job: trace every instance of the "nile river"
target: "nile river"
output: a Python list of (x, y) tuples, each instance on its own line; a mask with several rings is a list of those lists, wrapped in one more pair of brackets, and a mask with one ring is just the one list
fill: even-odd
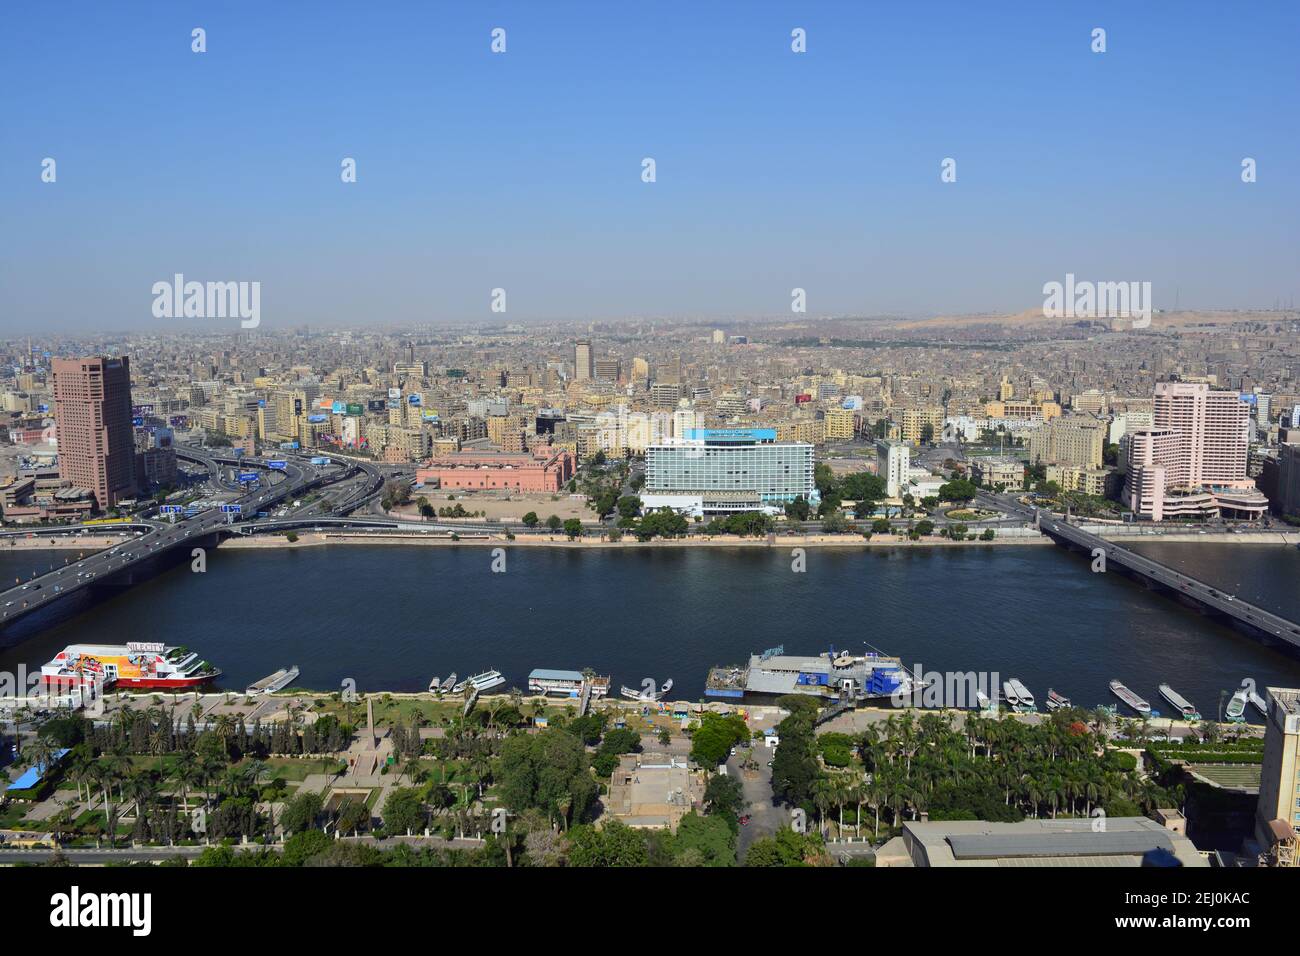
[[(1050, 686), (1086, 707), (1109, 701), (1108, 680), (1118, 677), (1162, 710), (1156, 686), (1166, 680), (1209, 716), (1219, 711), (1221, 695), (1249, 676), (1260, 685), (1300, 686), (1300, 663), (1117, 575), (1090, 573), (1088, 560), (1053, 547), (807, 549), (807, 572), (792, 573), (790, 553), (755, 549), (682, 548), (641, 550), (516, 548), (508, 553), (505, 573), (493, 573), (487, 547), (341, 546), (210, 552), (206, 574), (179, 567), (0, 653), (0, 669), (38, 665), (69, 643), (155, 640), (191, 646), (226, 672), (219, 686), (237, 689), (289, 663), (301, 666), (299, 686), (331, 690), (350, 677), (361, 690), (423, 691), (431, 676), (499, 668), (512, 686), (523, 688), (532, 667), (593, 668), (620, 685), (672, 678), (684, 698), (699, 698), (710, 666), (745, 662), (750, 653), (781, 644), (791, 653), (862, 649), (865, 642), (929, 671), (990, 672), (1021, 678), (1043, 701)], [(1219, 587), (1300, 621), (1300, 551), (1282, 546), (1154, 543), (1141, 549)], [(26, 575), (67, 553), (0, 554), (0, 576)]]

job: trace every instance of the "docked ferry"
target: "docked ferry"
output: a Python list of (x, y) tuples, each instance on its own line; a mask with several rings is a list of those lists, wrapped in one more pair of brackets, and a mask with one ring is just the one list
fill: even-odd
[(481, 673), (472, 675), (456, 683), (452, 689), (452, 693), (462, 693), (467, 686), (480, 693), (502, 685), (506, 682), (500, 671), (492, 669)]
[[(568, 670), (537, 668), (530, 672), (528, 679), (529, 693), (577, 698), (581, 697), (585, 685), (591, 698), (596, 699), (605, 697), (609, 693), (610, 677), (597, 675), (589, 671), (583, 672)], [(671, 687), (670, 680), (667, 687)]]
[(1118, 680), (1111, 680), (1109, 686), (1112, 693), (1128, 706), (1140, 714), (1149, 716), (1151, 709), (1149, 703)]
[(1159, 684), (1159, 690), (1162, 696), (1167, 701), (1178, 711), (1182, 719), (1190, 721), (1199, 721), (1201, 716), (1194, 706), (1166, 683)]
[(221, 675), (221, 671), (185, 647), (170, 647), (161, 643), (129, 642), (124, 645), (75, 644), (67, 647), (41, 668), (44, 683), (65, 687), (86, 684), (132, 688), (187, 689), (211, 682)]
[(1049, 711), (1054, 711), (1060, 709), (1068, 708), (1072, 706), (1070, 698), (1060, 694), (1053, 689), (1049, 688), (1046, 701), (1046, 705)]

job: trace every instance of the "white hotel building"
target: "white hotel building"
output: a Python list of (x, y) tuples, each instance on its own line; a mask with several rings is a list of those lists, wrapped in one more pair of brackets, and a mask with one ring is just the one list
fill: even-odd
[(685, 437), (652, 444), (646, 450), (646, 483), (640, 495), (645, 511), (666, 507), (690, 516), (721, 515), (751, 511), (782, 514), (785, 504), (801, 496), (815, 506), (819, 500), (813, 476), (813, 445), (802, 442), (777, 442), (775, 429), (757, 428), (719, 429), (688, 428)]

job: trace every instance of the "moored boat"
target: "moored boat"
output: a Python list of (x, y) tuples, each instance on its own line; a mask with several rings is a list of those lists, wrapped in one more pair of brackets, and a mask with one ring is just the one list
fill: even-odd
[(1053, 711), (1071, 706), (1071, 702), (1070, 698), (1060, 694), (1053, 689), (1049, 689), (1046, 701), (1046, 705), (1049, 710)]
[(439, 692), (444, 693), (448, 693), (452, 691), (457, 681), (457, 673), (453, 671), (442, 683), (439, 688)]
[(1159, 690), (1163, 698), (1167, 701), (1179, 712), (1181, 719), (1191, 721), (1199, 721), (1201, 716), (1194, 706), (1166, 683), (1159, 684)]
[(1248, 691), (1244, 686), (1239, 688), (1233, 694), (1225, 710), (1225, 719), (1231, 722), (1241, 722), (1245, 720), (1245, 710), (1248, 700)]
[(434, 676), (430, 681), (428, 687), (428, 693), (435, 693), (439, 692), (441, 685), (441, 680), (438, 676)]
[(505, 683), (505, 679), (501, 672), (492, 669), (472, 675), (454, 685), (452, 689), (453, 693), (461, 693), (468, 687), (479, 693), (492, 689)]
[(1149, 715), (1151, 710), (1149, 703), (1118, 680), (1110, 680), (1109, 685), (1111, 692), (1130, 708), (1143, 715)]
[(171, 647), (161, 643), (129, 642), (124, 645), (73, 644), (65, 648), (41, 669), (42, 679), (46, 684), (69, 687), (84, 684), (98, 684), (128, 688), (182, 689), (195, 687), (214, 681), (222, 672), (185, 647)]
[(1009, 682), (1019, 700), (1019, 708), (1025, 712), (1031, 712), (1037, 710), (1036, 700), (1034, 696), (1024, 684), (1018, 678), (1012, 677)]
[(299, 666), (295, 665), (287, 668), (281, 668), (270, 675), (246, 687), (246, 695), (251, 696), (273, 693), (284, 688), (297, 679), (300, 673)]

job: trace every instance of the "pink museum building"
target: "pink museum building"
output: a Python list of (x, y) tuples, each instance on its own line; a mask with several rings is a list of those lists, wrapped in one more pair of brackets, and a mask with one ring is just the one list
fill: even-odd
[(517, 492), (559, 492), (574, 475), (575, 459), (568, 450), (539, 445), (536, 451), (524, 454), (487, 451), (467, 451), (436, 457), (417, 470), (417, 484), (437, 484), (440, 488), (475, 490), (506, 489)]
[(1234, 392), (1212, 390), (1204, 383), (1162, 382), (1155, 385), (1153, 427), (1129, 435), (1124, 501), (1135, 514), (1158, 522), (1166, 518), (1223, 516), (1255, 518), (1265, 513), (1269, 502), (1247, 475), (1250, 407)]

